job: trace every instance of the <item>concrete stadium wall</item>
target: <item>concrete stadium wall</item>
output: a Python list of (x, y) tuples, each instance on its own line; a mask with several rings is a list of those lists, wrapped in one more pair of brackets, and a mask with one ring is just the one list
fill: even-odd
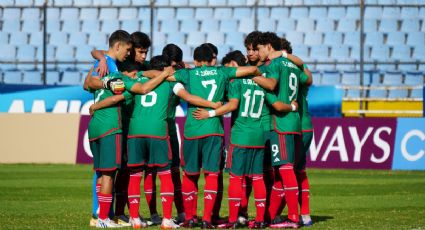
[(64, 163), (75, 164), (80, 114), (0, 114), (0, 126), (3, 130), (0, 135), (1, 148), (0, 153), (0, 163)]

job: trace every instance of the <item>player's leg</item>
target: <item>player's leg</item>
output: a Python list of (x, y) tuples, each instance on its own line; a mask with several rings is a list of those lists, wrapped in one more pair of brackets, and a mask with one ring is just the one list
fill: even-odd
[(220, 172), (218, 176), (218, 187), (217, 194), (213, 209), (212, 218), (212, 223), (215, 225), (217, 225), (225, 223), (226, 221), (220, 217), (220, 212), (223, 196), (224, 185), (223, 176), (223, 172), (225, 161), (224, 151), (222, 151), (221, 154), (220, 168)]
[(243, 195), (242, 180), (243, 182), (244, 173), (243, 175), (244, 162), (241, 162), (241, 154), (239, 154), (238, 150), (234, 145), (230, 145), (227, 152), (226, 170), (230, 171), (229, 172), (228, 200), (229, 210), (228, 224), (222, 227), (229, 228), (233, 228), (238, 227), (239, 223), (237, 223), (238, 218), (238, 214), (240, 210), (241, 203)]
[(310, 208), (309, 204), (310, 196), (309, 183), (307, 175), (305, 165), (306, 167), (306, 159), (309, 151), (309, 147), (311, 143), (313, 135), (313, 132), (302, 132), (302, 139), (299, 159), (296, 163), (295, 167), (295, 171), (298, 183), (299, 189), (299, 193), (300, 212), (303, 225), (307, 226), (312, 225), (312, 221), (310, 215)]
[(177, 212), (177, 222), (180, 223), (184, 221), (185, 217), (183, 203), (182, 188), (182, 184), (180, 176), (180, 168), (179, 170), (180, 163), (180, 159), (179, 144), (177, 136), (177, 133), (173, 132), (175, 133), (170, 133), (170, 141), (172, 152), (171, 173), (174, 186), (174, 201)]
[(256, 211), (256, 215), (255, 219), (254, 228), (264, 228), (265, 226), (264, 220), (266, 208), (266, 190), (263, 177), (263, 169), (264, 149), (259, 149), (249, 149), (248, 155), (244, 157), (246, 157), (248, 162), (249, 168), (249, 175), (252, 176), (252, 183), (254, 191), (254, 195)]
[(132, 226), (129, 223), (129, 217), (125, 215), (125, 206), (129, 207), (128, 200), (128, 196), (127, 192), (130, 178), (130, 173), (127, 167), (127, 134), (123, 129), (122, 151), (121, 164), (120, 168), (117, 173), (115, 181), (114, 189), (115, 193), (115, 207), (114, 220), (119, 224), (123, 226)]
[(246, 224), (248, 220), (248, 210), (249, 198), (251, 194), (252, 190), (252, 178), (244, 176), (242, 182), (242, 198), (240, 207), (239, 212), (238, 222), (241, 224)]
[(158, 214), (157, 208), (156, 193), (156, 177), (157, 173), (155, 168), (151, 167), (147, 167), (145, 171), (144, 184), (144, 190), (145, 196), (148, 206), (152, 224), (157, 225), (161, 223), (161, 218)]
[[(264, 134), (265, 143), (263, 164), (263, 168), (264, 174), (263, 172), (263, 177), (266, 188), (267, 199), (266, 204), (266, 210), (267, 210), (269, 209), (270, 205), (270, 198), (274, 182), (274, 173), (273, 168), (271, 162), (271, 154), (270, 135), (270, 131), (265, 131)], [(269, 212), (267, 211), (265, 216), (265, 220), (270, 223), (270, 219)]]

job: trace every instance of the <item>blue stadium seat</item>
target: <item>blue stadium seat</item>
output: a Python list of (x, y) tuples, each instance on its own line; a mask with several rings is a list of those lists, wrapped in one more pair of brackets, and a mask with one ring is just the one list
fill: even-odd
[[(141, 23), (141, 27), (140, 31), (145, 31), (148, 33), (150, 32), (147, 32), (151, 30), (151, 25), (149, 21), (142, 21)], [(158, 31), (158, 27), (155, 27), (155, 23), (154, 25), (154, 31)]]
[(230, 8), (216, 8), (214, 11), (214, 18), (217, 19), (223, 20), (232, 19), (232, 9)]
[(110, 1), (112, 0), (93, 0), (93, 5), (96, 6), (110, 6), (112, 2)]
[(95, 46), (99, 46), (99, 44), (108, 44), (107, 37), (107, 35), (105, 33), (101, 32), (97, 32), (95, 31), (94, 33), (90, 33), (89, 35), (88, 44), (91, 45)]
[(399, 19), (400, 17), (400, 7), (391, 7), (385, 6), (387, 7), (383, 7), (382, 18), (388, 18)]
[(294, 31), (295, 32), (290, 32), (285, 35), (285, 38), (289, 41), (290, 41), (292, 45), (295, 45), (304, 44), (304, 34), (302, 32), (298, 32)]
[(412, 57), (417, 60), (420, 61), (421, 61), (425, 60), (425, 50), (423, 45), (417, 45), (419, 46), (415, 46), (414, 49)]
[(243, 33), (239, 32), (235, 32), (231, 33), (227, 33), (226, 37), (226, 41), (225, 44), (228, 45), (232, 46), (239, 45), (243, 43), (244, 35)]
[(357, 30), (357, 28), (356, 19), (343, 19), (338, 22), (338, 25), (337, 30), (341, 32), (353, 32)]
[(119, 7), (124, 6), (130, 6), (131, 4), (131, 0), (112, 0), (112, 5), (115, 6), (121, 6)]
[(248, 18), (252, 18), (254, 17), (253, 10), (252, 12), (251, 8), (234, 8), (233, 13), (233, 18), (239, 19)]
[[(281, 5), (282, 3), (282, 1), (280, 0), (259, 0), (258, 4), (261, 5), (265, 5), (272, 6)], [(284, 2), (288, 5), (293, 5), (293, 2), (289, 1)], [(295, 0), (296, 2), (299, 0)]]
[(220, 31), (225, 32), (233, 32), (237, 31), (238, 25), (238, 24), (237, 20), (232, 20), (228, 19), (230, 20), (222, 20), (220, 23)]
[(309, 18), (321, 20), (325, 18), (328, 14), (327, 11), (327, 7), (311, 7), (310, 10), (309, 14)]
[[(373, 0), (376, 1), (376, 4), (388, 5), (392, 5), (397, 4), (398, 0)], [(368, 0), (370, 1), (372, 0)]]
[(188, 0), (170, 0), (170, 1), (169, 5), (172, 6), (184, 6), (188, 5)]
[(163, 20), (165, 21), (161, 21), (161, 27), (160, 31), (163, 32), (177, 32), (179, 28), (179, 22), (176, 20)]
[[(284, 21), (289, 20), (289, 8), (285, 8), (276, 7), (272, 8), (270, 14), (270, 18), (272, 18), (280, 21)], [(285, 20), (280, 20), (283, 18), (285, 18)]]
[(188, 20), (182, 20), (180, 30), (181, 32), (190, 33), (196, 31), (198, 31), (199, 27), (199, 21), (191, 19), (186, 19)]
[(406, 45), (410, 45), (425, 44), (425, 33), (423, 32), (409, 32), (411, 33), (407, 33), (407, 36)]
[(315, 27), (315, 23), (313, 19), (305, 18), (301, 18), (297, 20), (297, 25), (296, 30), (299, 31), (307, 33), (313, 32)]
[(323, 34), (319, 32), (309, 32), (311, 33), (306, 33), (305, 36), (304, 43), (307, 45), (321, 45), (323, 40)]
[(415, 18), (419, 17), (419, 11), (418, 7), (401, 7), (401, 9), (400, 18), (404, 19), (411, 18)]
[[(109, 20), (104, 20), (100, 22), (101, 24), (100, 31), (103, 32), (110, 34), (111, 34), (115, 31), (120, 28), (120, 25), (118, 20), (114, 20), (108, 19)], [(83, 25), (84, 27), (84, 24)]]
[(176, 14), (176, 18), (180, 20), (186, 20), (191, 19), (193, 20), (195, 13), (195, 9), (193, 8), (178, 8)]
[[(246, 33), (250, 33), (250, 32), (255, 30), (254, 19), (255, 18), (244, 18), (239, 21), (239, 26), (238, 31), (241, 32)], [(274, 23), (274, 20), (272, 19), (262, 19), (265, 20), (273, 20)], [(263, 25), (259, 23), (258, 26), (263, 26), (265, 25)], [(269, 30), (261, 30), (264, 31), (271, 31)], [(266, 26), (270, 26), (268, 25), (267, 25)], [(274, 27), (274, 24), (273, 25)], [(274, 32), (274, 29), (273, 30)]]
[(381, 89), (370, 89), (369, 92), (369, 97), (372, 98), (387, 98), (387, 90)]
[(49, 33), (57, 32), (60, 31), (60, 27), (61, 23), (58, 19), (49, 19), (47, 20), (46, 31)]
[(191, 47), (187, 45), (180, 45), (178, 46), (182, 49), (183, 53), (183, 61), (188, 62), (192, 62), (193, 60), (193, 56), (191, 51)]
[(114, 8), (101, 8), (99, 14), (99, 20), (116, 19), (118, 18), (118, 9)]
[(404, 84), (407, 85), (417, 86), (418, 85), (423, 85), (424, 83), (424, 73), (421, 71), (407, 71), (405, 75), (405, 77)]
[(137, 9), (133, 8), (120, 8), (119, 13), (118, 19), (123, 20), (137, 20)]
[(294, 19), (297, 19), (308, 18), (308, 8), (306, 7), (293, 7), (292, 9), (291, 7), (290, 17)]
[(24, 71), (23, 73), (22, 84), (40, 85), (44, 84), (43, 83), (42, 79), (42, 75), (40, 71), (36, 70), (32, 70), (30, 71)]
[(278, 20), (277, 23), (277, 27), (276, 31), (279, 33), (282, 33), (290, 31), (294, 31), (295, 29), (295, 20), (290, 18), (288, 18), (284, 20)]
[(15, 45), (7, 44), (0, 44), (0, 50), (2, 51), (2, 55), (0, 55), (0, 61), (15, 61), (16, 55), (16, 49)]
[(208, 0), (189, 0), (189, 5), (192, 6), (203, 6), (208, 5)]
[(91, 0), (74, 0), (74, 6), (80, 7), (84, 7), (91, 6), (93, 4)]
[(98, 19), (98, 9), (94, 8), (81, 8), (80, 13), (79, 19), (84, 21), (85, 20), (93, 20)]
[(213, 44), (218, 45), (223, 45), (224, 43), (224, 33), (220, 32), (209, 32), (211, 33), (207, 33), (207, 37), (206, 41)]
[(419, 20), (416, 18), (407, 18), (409, 19), (404, 19), (402, 20), (401, 31), (406, 32), (415, 32), (419, 31)]
[[(360, 7), (358, 6), (349, 6), (351, 7), (347, 7), (346, 12), (346, 19), (360, 19)], [(356, 4), (358, 4), (357, 2)]]
[[(88, 33), (92, 33), (98, 31), (99, 31), (99, 26), (100, 24), (98, 20), (94, 19), (95, 20), (86, 20), (82, 21), (81, 31), (84, 32)], [(119, 21), (115, 20), (118, 25), (118, 22)], [(107, 20), (108, 19), (104, 19), (103, 21)], [(102, 32), (104, 32), (103, 30)], [(115, 29), (116, 31), (116, 28)]]
[(172, 33), (168, 34), (167, 39), (167, 44), (172, 43), (180, 45), (181, 44), (185, 44), (186, 38), (186, 34), (182, 32), (175, 32), (177, 33)]
[(354, 0), (340, 0), (340, 3), (344, 5), (344, 4), (349, 5), (359, 4), (358, 3), (358, 1)]
[(0, 32), (0, 44), (9, 44), (9, 33), (1, 31)]
[(214, 10), (211, 8), (196, 8), (195, 17), (197, 19), (213, 19)]
[(79, 13), (78, 8), (62, 8), (60, 14), (60, 19), (65, 21), (66, 20), (71, 20), (69, 19), (75, 20), (79, 18)]
[(407, 98), (408, 94), (408, 90), (406, 89), (391, 89), (393, 90), (389, 90), (388, 97), (389, 98)]
[(397, 19), (387, 18), (389, 19), (382, 19), (380, 23), (379, 31), (386, 32), (394, 32), (398, 31), (398, 23)]
[(150, 23), (151, 9), (148, 7), (140, 7), (138, 10), (138, 19), (144, 21), (149, 21)]
[(64, 20), (62, 26), (62, 30), (60, 31), (64, 32), (71, 33), (80, 31), (80, 21), (77, 19), (67, 19), (69, 20)]
[(17, 46), (22, 45), (24, 45), (28, 43), (28, 39), (29, 37), (27, 33), (25, 32), (15, 32), (10, 34), (10, 44), (17, 45)]
[(63, 32), (52, 32), (49, 37), (49, 44), (57, 46), (58, 46), (69, 43), (68, 42), (68, 34)]
[(60, 18), (60, 8), (49, 8), (51, 7), (47, 8), (47, 14), (46, 16), (48, 21), (59, 20)]
[(366, 34), (365, 41), (365, 45), (371, 46), (375, 46), (383, 44), (384, 40), (384, 34), (380, 32), (370, 32)]
[(4, 8), (3, 11), (3, 20), (20, 20), (21, 18), (21, 10), (18, 8)]
[(186, 44), (189, 45), (193, 46), (197, 46), (204, 43), (205, 41), (205, 33), (203, 32), (192, 32), (188, 34), (187, 40)]
[(28, 32), (41, 32), (41, 25), (39, 20), (25, 20), (24, 22), (23, 20), (21, 31)]
[(22, 82), (22, 72), (18, 70), (9, 70), (4, 72), (3, 82), (6, 84), (21, 84)]
[(62, 78), (60, 82), (57, 84), (62, 85), (75, 85), (80, 84), (81, 80), (81, 76), (79, 71), (73, 70), (67, 70), (63, 72)]
[(12, 34), (20, 31), (21, 25), (20, 21), (19, 20), (11, 19), (6, 19), (3, 21), (2, 30), (3, 32), (7, 32)]
[(156, 14), (157, 21), (158, 20), (162, 20), (160, 21), (166, 20), (170, 20), (175, 18), (175, 10), (172, 8), (158, 8)]
[(227, 4), (230, 6), (243, 6), (247, 4), (246, 0), (231, 0), (233, 1), (229, 1)]
[(382, 84), (385, 85), (391, 85), (393, 86), (402, 85), (403, 79), (403, 77), (402, 72), (398, 71), (387, 71), (384, 73), (383, 80)]
[(201, 26), (200, 30), (201, 32), (218, 31), (219, 29), (219, 20), (212, 19), (210, 20), (202, 20), (201, 22)]
[(324, 71), (322, 77), (322, 85), (339, 85), (341, 81), (341, 76), (339, 71), (331, 71), (327, 70), (329, 71)]
[(167, 37), (165, 32), (154, 31), (153, 34), (152, 41), (155, 41), (155, 46), (163, 46), (167, 43), (166, 40), (167, 42)]
[(325, 45), (315, 45), (311, 47), (310, 54), (310, 59), (314, 60), (325, 61), (333, 61), (333, 59), (329, 58), (329, 47)]
[(350, 98), (360, 98), (361, 96), (361, 90), (357, 89), (347, 89), (345, 97)]
[(405, 33), (403, 32), (390, 32), (389, 34), (388, 32), (386, 43), (388, 45), (396, 45), (405, 44)]
[[(350, 58), (354, 60), (360, 60), (360, 50), (359, 46), (352, 46), (350, 52)], [(365, 50), (365, 58), (367, 57), (366, 52)]]
[[(381, 75), (379, 71), (377, 70), (372, 70), (368, 71), (364, 71), (364, 79), (369, 81), (371, 85), (373, 85), (378, 86), (382, 84), (381, 77)], [(366, 76), (370, 77), (369, 78), (368, 80)]]
[[(304, 45), (300, 44), (302, 45), (292, 45), (293, 49), (293, 52), (294, 54), (302, 59), (308, 58), (309, 56), (308, 47)], [(291, 41), (290, 39), (289, 41)], [(287, 38), (288, 40), (288, 37)]]
[(364, 22), (364, 32), (376, 32), (378, 28), (377, 27), (377, 20), (375, 19), (365, 19)]
[(334, 58), (335, 60), (344, 62), (347, 61), (351, 61), (353, 60), (349, 58), (349, 46), (345, 45), (339, 45), (335, 46), (332, 46), (331, 49), (331, 53), (330, 57)]
[(41, 15), (40, 10), (39, 8), (24, 8), (22, 11), (22, 15), (21, 19), (25, 21), (26, 20), (35, 20), (39, 21), (41, 19)]
[(322, 4), (329, 5), (339, 5), (340, 3), (340, 1), (338, 0), (322, 0)]
[(346, 14), (345, 8), (343, 7), (328, 7), (328, 12), (327, 17), (330, 19), (340, 20), (345, 18)]
[(153, 2), (155, 4), (153, 5), (160, 6), (169, 6), (170, 4), (169, 0), (157, 0)]
[(371, 52), (370, 59), (374, 60), (375, 61), (388, 61), (388, 60), (390, 56), (390, 51), (388, 46), (384, 45), (377, 45), (372, 47)]
[(275, 31), (276, 29), (276, 21), (273, 19), (265, 18), (267, 19), (261, 19), (261, 17), (258, 21), (258, 30), (261, 31)]
[(57, 61), (75, 61), (74, 54), (74, 47), (70, 45), (61, 45), (56, 48), (56, 53), (55, 57)]
[(314, 70), (311, 70), (313, 81), (313, 85), (321, 85), (321, 80), (322, 76), (320, 72), (316, 70), (312, 71)]
[(226, 4), (226, 0), (209, 0), (209, 5), (212, 6), (225, 6)]
[[(48, 44), (46, 47), (46, 60), (49, 61), (55, 61), (55, 46), (53, 45)], [(36, 58), (39, 62), (43, 60), (43, 50), (40, 46), (37, 50), (37, 53)]]
[(398, 64), (398, 65), (396, 69), (404, 72), (407, 71), (413, 71), (417, 69), (417, 65), (413, 63), (409, 63), (411, 64)]
[(71, 6), (73, 5), (73, 1), (71, 0), (55, 0), (54, 3), (55, 6)]
[(323, 44), (331, 46), (332, 45), (340, 45), (344, 42), (342, 42), (342, 37), (343, 37), (341, 32), (326, 32), (324, 35), (324, 39)]
[(150, 4), (150, 0), (132, 0), (132, 4), (130, 5), (137, 6), (149, 6)]
[(35, 46), (31, 45), (26, 44), (18, 46), (18, 47), (16, 59), (19, 61), (27, 62), (34, 61), (36, 56), (36, 50)]
[(270, 15), (270, 10), (269, 8), (261, 7), (256, 8), (258, 9), (257, 12), (258, 16), (256, 17), (261, 18), (271, 18)]
[(344, 85), (360, 85), (360, 73), (357, 71), (344, 71), (342, 75), (342, 78), (341, 83)]
[(366, 7), (365, 8), (365, 13), (364, 15), (365, 19), (378, 19), (382, 18), (382, 7), (374, 7), (368, 6)]
[(410, 98), (423, 98), (423, 89), (412, 89), (411, 91)]
[(81, 44), (77, 46), (76, 45), (75, 58), (77, 61), (88, 62), (93, 62), (94, 60), (92, 56), (91, 55), (91, 51), (94, 49), (93, 46), (88, 45), (84, 44)]
[(325, 32), (334, 32), (335, 30), (335, 21), (332, 19), (328, 19), (324, 18), (324, 19), (317, 20), (316, 31)]
[(391, 60), (402, 61), (414, 61), (414, 60), (411, 56), (411, 47), (406, 45), (397, 45), (393, 47), (392, 53)]
[(131, 33), (135, 31), (139, 31), (140, 30), (140, 26), (139, 21), (135, 20), (127, 19), (128, 20), (123, 20), (121, 23), (121, 29), (128, 31)]
[(33, 4), (33, 0), (15, 0), (15, 2), (14, 6), (22, 7), (23, 6), (33, 6), (34, 2)]

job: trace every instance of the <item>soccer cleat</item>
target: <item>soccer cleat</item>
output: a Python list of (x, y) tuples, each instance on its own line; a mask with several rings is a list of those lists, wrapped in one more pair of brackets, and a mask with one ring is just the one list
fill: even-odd
[(237, 222), (241, 225), (245, 226), (246, 225), (248, 224), (248, 219), (244, 216), (240, 215), (238, 218)]
[(175, 224), (173, 220), (169, 219), (163, 218), (160, 228), (163, 229), (176, 229), (180, 227), (179, 225)]
[(242, 227), (237, 223), (239, 222), (227, 222), (229, 223), (224, 223), (217, 226), (217, 228), (224, 229), (236, 229), (240, 227)]
[(201, 228), (202, 229), (215, 229), (215, 226), (210, 223), (211, 222), (206, 221), (202, 221)]
[(182, 223), (180, 225), (181, 227), (186, 228), (193, 228), (197, 225), (196, 224), (193, 219), (189, 219), (191, 220), (186, 220)]
[(185, 220), (185, 213), (179, 213), (176, 218), (175, 222), (178, 224), (180, 224), (184, 222)]
[(151, 215), (151, 220), (147, 222), (149, 226), (154, 225), (160, 225), (162, 222), (162, 220), (160, 216), (156, 213)]
[(301, 215), (301, 222), (303, 226), (309, 226), (313, 225), (313, 222), (310, 216), (311, 215)]
[(100, 219), (100, 217), (97, 221), (96, 226), (98, 228), (117, 228), (124, 227), (115, 223), (115, 222), (108, 218), (104, 219)]
[(146, 222), (141, 219), (140, 217), (134, 218), (130, 217), (129, 220), (129, 224), (135, 229), (144, 228), (148, 226)]
[(218, 216), (213, 216), (211, 219), (212, 226), (213, 225), (220, 225), (228, 223), (228, 220), (221, 218)]
[(118, 215), (120, 216), (115, 216), (114, 219), (115, 222), (120, 225), (124, 227), (129, 227), (132, 225), (129, 222), (129, 217), (128, 217), (125, 215)]
[(264, 229), (268, 226), (267, 225), (264, 221), (262, 222), (258, 222), (256, 221), (251, 224), (249, 226), (250, 229)]
[(274, 223), (270, 224), (269, 228), (291, 228), (296, 229), (300, 227), (300, 225), (299, 224), (288, 219), (289, 220), (286, 220), (280, 223)]
[(93, 216), (92, 216), (90, 220), (89, 226), (91, 227), (95, 227), (97, 223), (98, 218), (97, 218)]

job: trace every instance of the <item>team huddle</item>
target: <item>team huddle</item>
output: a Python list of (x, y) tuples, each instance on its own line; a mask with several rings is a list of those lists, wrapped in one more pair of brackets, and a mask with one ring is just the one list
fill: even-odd
[[(174, 44), (165, 45), (161, 55), (152, 57), (150, 61), (145, 61), (151, 42), (149, 37), (140, 31), (131, 34), (119, 29), (110, 35), (108, 51), (93, 51), (92, 55), (97, 60), (85, 80), (84, 88), (94, 94), (94, 103), (90, 108), (89, 139), (95, 168), (93, 217), (90, 224), (102, 228), (130, 226), (136, 229), (158, 224), (162, 229), (193, 228), (199, 226), (203, 229), (224, 228), (295, 228), (311, 225), (309, 202), (309, 185), (305, 169), (306, 157), (313, 134), (312, 124), (308, 111), (307, 98), (308, 88), (312, 83), (311, 73), (301, 59), (292, 54), (291, 43), (271, 32), (252, 32), (245, 37), (246, 56), (237, 50), (227, 53), (222, 60), (221, 66), (217, 66), (218, 49), (212, 44), (206, 43), (195, 48), (193, 55), (194, 68), (182, 62), (182, 50)], [(176, 107), (183, 100), (188, 106), (183, 139), (179, 148), (175, 119)], [(228, 219), (219, 218), (220, 209), (223, 197), (223, 173), (229, 173), (228, 200)], [(223, 115), (231, 112), (230, 144), (225, 152), (224, 143)], [(151, 217), (149, 221), (139, 215), (142, 177), (144, 191)], [(160, 194), (162, 205), (162, 220), (156, 208), (156, 176), (160, 179)], [(248, 219), (248, 200), (253, 189), (256, 214), (253, 220)], [(198, 189), (204, 190), (203, 217), (198, 219)], [(200, 173), (204, 173), (205, 187), (198, 188)], [(287, 218), (282, 218), (280, 214), (286, 205), (288, 209)], [(176, 208), (177, 218), (172, 217), (173, 202)], [(126, 205), (130, 216), (124, 214)]]

